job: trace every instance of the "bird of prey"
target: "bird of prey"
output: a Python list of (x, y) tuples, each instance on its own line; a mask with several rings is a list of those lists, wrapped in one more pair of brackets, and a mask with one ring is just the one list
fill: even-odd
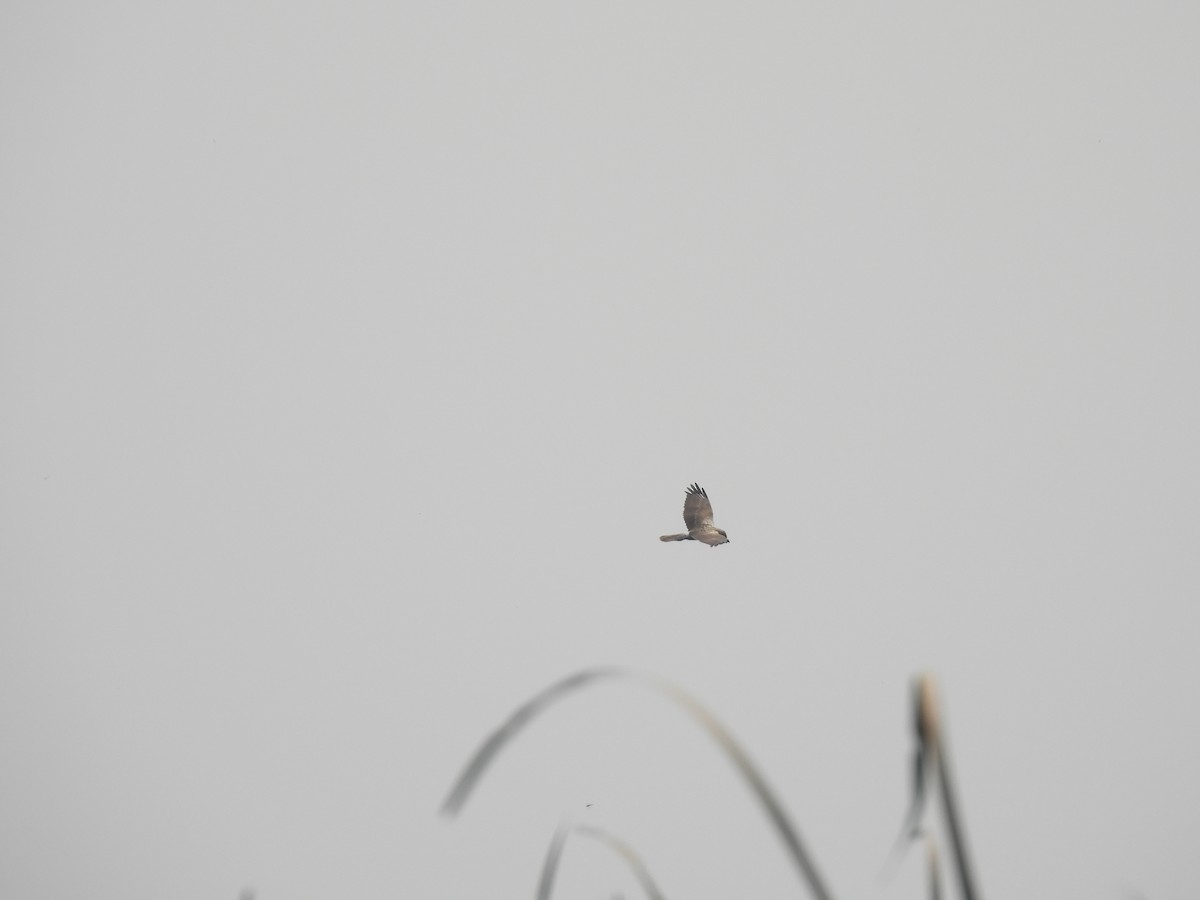
[(698, 540), (712, 547), (729, 542), (726, 532), (714, 526), (712, 507), (705, 491), (697, 484), (693, 484), (687, 488), (683, 516), (688, 531), (685, 533), (660, 536), (660, 540), (665, 542), (691, 540)]

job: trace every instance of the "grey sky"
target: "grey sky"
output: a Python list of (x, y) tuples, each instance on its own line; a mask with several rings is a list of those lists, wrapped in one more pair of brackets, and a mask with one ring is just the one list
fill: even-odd
[[(553, 828), (568, 813), (630, 841), (669, 897), (807, 896), (743, 786), (689, 719), (634, 685), (598, 685), (540, 719), (500, 760), (455, 823), (436, 810), (468, 755), (511, 708), (572, 670), (606, 662), (643, 667), (685, 685), (727, 721), (785, 800), (838, 898), (919, 896), (916, 856), (887, 884), (877, 876), (906, 806), (909, 677), (927, 669), (940, 676), (967, 824), (986, 897), (1184, 898), (1200, 883), (1200, 779), (1198, 294), (1200, 15), (1192, 3), (1010, 3), (981, 9), (942, 4), (492, 3), (210, 4), (12, 4), (0, 17), (0, 413), (0, 722), (0, 895), (17, 898), (257, 898), (530, 896)], [(636, 889), (613, 855), (583, 840), (567, 848), (558, 896), (590, 900)], [(706, 487), (729, 546), (665, 545), (691, 481)]]

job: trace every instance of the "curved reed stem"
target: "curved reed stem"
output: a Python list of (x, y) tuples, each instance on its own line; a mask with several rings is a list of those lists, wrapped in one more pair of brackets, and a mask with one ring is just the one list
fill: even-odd
[(935, 682), (930, 675), (922, 675), (917, 682), (917, 704), (918, 732), (932, 756), (937, 769), (939, 790), (960, 888), (964, 900), (983, 900), (976, 886), (964, 826), (959, 811), (954, 780), (938, 702)]
[(486, 739), (467, 764), (443, 805), (442, 812), (451, 817), (459, 812), (487, 767), (505, 745), (531, 720), (545, 708), (573, 691), (598, 681), (618, 678), (639, 681), (663, 693), (691, 715), (718, 744), (747, 783), (774, 826), (799, 872), (817, 900), (833, 900), (788, 815), (762, 776), (733, 736), (706, 707), (677, 685), (660, 678), (620, 668), (602, 667), (582, 671), (567, 677), (539, 693), (517, 709)]
[(550, 900), (555, 876), (567, 838), (571, 833), (592, 837), (618, 854), (627, 862), (649, 900), (666, 900), (658, 888), (642, 858), (630, 845), (601, 829), (586, 825), (568, 825), (564, 823), (557, 828), (548, 850), (539, 881), (537, 900)]

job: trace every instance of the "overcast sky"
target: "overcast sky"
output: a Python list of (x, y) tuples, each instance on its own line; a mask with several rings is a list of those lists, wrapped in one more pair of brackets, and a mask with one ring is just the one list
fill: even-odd
[[(837, 899), (921, 897), (919, 857), (879, 879), (908, 798), (910, 677), (938, 675), (979, 882), (987, 898), (1185, 899), (1200, 882), (1200, 401), (1200, 13), (1194, 3), (424, 2), (9, 3), (0, 17), (0, 722), (0, 896), (25, 899), (198, 900), (532, 896), (545, 848), (563, 816), (608, 829), (637, 848), (669, 898), (808, 897), (760, 809), (703, 731), (665, 699), (633, 683), (598, 684), (550, 710), (505, 751), (456, 821), (437, 810), (471, 751), (515, 706), (560, 677), (593, 664), (631, 665), (683, 684), (732, 727), (789, 808)], [(640, 896), (625, 867), (598, 843), (569, 844), (556, 896), (589, 900)], [(705, 486), (730, 545), (667, 544), (691, 481)]]

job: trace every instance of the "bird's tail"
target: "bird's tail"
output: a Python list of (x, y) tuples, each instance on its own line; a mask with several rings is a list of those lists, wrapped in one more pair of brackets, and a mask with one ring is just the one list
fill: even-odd
[(689, 533), (681, 533), (683, 534), (664, 535), (660, 537), (660, 540), (664, 542), (681, 541), (692, 539)]

